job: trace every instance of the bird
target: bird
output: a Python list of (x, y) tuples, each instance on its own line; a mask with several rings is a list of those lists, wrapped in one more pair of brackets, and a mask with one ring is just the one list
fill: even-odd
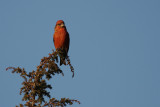
[(66, 65), (65, 59), (68, 57), (68, 53), (69, 49), (70, 41), (69, 33), (68, 33), (67, 29), (63, 20), (58, 20), (56, 23), (54, 30), (53, 39), (54, 44), (56, 51), (60, 52), (59, 53), (60, 59), (60, 67), (62, 64)]

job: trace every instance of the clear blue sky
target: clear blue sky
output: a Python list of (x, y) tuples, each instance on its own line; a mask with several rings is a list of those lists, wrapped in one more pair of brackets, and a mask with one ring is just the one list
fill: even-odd
[(18, 66), (26, 68), (29, 71), (34, 70), (39, 63), (41, 58), (48, 55), (54, 47), (53, 40), (54, 27), (57, 20), (61, 19), (65, 21), (71, 40), (69, 54), (72, 63), (75, 69), (75, 77), (72, 79), (72, 74), (69, 70), (69, 67), (61, 67), (64, 71), (65, 76), (57, 75), (49, 82), (54, 85), (51, 91), (52, 96), (58, 98), (64, 97), (75, 98), (81, 101), (81, 105), (75, 104), (72, 107), (160, 107), (160, 0), (62, 0), (4, 0), (0, 0), (0, 74), (0, 107), (12, 107), (22, 102), (19, 93), (22, 79), (17, 75), (5, 71), (6, 67), (11, 66), (18, 67)]

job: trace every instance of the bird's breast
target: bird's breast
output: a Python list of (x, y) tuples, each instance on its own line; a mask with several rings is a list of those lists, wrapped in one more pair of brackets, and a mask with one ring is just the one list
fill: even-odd
[(66, 34), (67, 34), (65, 30), (59, 30), (61, 31), (56, 31), (54, 35), (54, 44), (56, 49), (59, 48), (63, 48), (65, 44)]

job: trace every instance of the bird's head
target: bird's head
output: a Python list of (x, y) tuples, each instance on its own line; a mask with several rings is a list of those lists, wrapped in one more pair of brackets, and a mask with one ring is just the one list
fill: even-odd
[(65, 28), (65, 24), (63, 20), (58, 20), (56, 23), (55, 29)]

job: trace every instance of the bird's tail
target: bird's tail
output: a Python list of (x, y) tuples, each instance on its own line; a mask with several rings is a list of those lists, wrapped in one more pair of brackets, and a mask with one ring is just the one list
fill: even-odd
[(63, 49), (58, 49), (58, 53), (60, 58), (60, 67), (62, 64), (66, 65), (66, 61), (65, 60), (67, 56), (67, 52)]
[(66, 63), (65, 58), (60, 58), (60, 67), (62, 64), (66, 65)]

